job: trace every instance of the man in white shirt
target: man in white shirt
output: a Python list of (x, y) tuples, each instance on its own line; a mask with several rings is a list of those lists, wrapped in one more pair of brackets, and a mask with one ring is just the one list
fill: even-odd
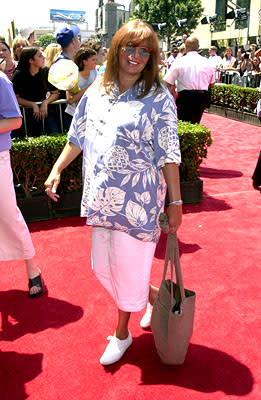
[(217, 47), (215, 46), (211, 46), (209, 49), (209, 60), (214, 70), (216, 70), (216, 68), (220, 67), (220, 66), (222, 63), (222, 58), (216, 54), (217, 52)]
[(166, 74), (164, 78), (170, 89), (174, 85), (176, 85), (178, 96), (176, 101), (177, 107), (178, 117), (180, 120), (187, 121), (194, 123), (199, 123), (201, 119), (204, 110), (209, 104), (210, 97), (209, 92), (209, 86), (211, 86), (215, 83), (214, 71), (208, 60), (198, 54), (199, 46), (199, 40), (195, 37), (189, 37), (186, 41), (186, 56), (178, 59), (175, 62)]
[(174, 46), (171, 50), (171, 54), (168, 58), (166, 62), (167, 69), (171, 69), (170, 68), (174, 62), (176, 58), (178, 53), (178, 49), (175, 47)]

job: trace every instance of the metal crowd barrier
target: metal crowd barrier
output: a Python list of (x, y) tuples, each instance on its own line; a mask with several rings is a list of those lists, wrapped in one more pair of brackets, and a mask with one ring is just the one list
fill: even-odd
[[(59, 99), (49, 104), (54, 105), (58, 105), (59, 109), (59, 113), (61, 130), (63, 133), (63, 125), (62, 108), (62, 104), (67, 104), (67, 100), (65, 99)], [(25, 134), (26, 138), (28, 135), (26, 119), (26, 114), (25, 109), (31, 107), (27, 107), (21, 106), (20, 107), (22, 111), (24, 124)], [(43, 126), (43, 133), (45, 134), (45, 121), (43, 118), (42, 122)], [(42, 102), (36, 102), (37, 105), (41, 105)]]
[(220, 82), (224, 84), (235, 84), (235, 85), (243, 87), (258, 88), (260, 84), (260, 76), (257, 74), (249, 74), (241, 76), (239, 72), (235, 71), (220, 71), (218, 76), (216, 73), (216, 82)]

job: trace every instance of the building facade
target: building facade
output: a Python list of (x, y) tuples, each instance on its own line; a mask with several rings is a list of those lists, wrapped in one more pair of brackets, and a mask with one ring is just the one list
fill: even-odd
[(126, 10), (125, 6), (112, 0), (104, 1), (100, 0), (98, 9), (96, 11), (96, 24), (95, 29), (97, 34), (103, 41), (105, 46), (109, 48), (112, 38), (117, 30), (119, 29), (122, 24), (130, 18), (130, 9)]
[[(212, 1), (206, 0), (202, 0), (202, 6), (204, 9), (203, 16), (209, 17), (217, 15), (217, 21), (212, 23), (203, 24), (200, 22), (198, 26), (192, 34), (199, 38), (201, 48), (207, 48), (211, 45), (216, 45), (220, 50), (228, 46), (232, 47), (234, 51), (240, 46), (247, 46), (250, 44), (254, 43), (261, 47), (260, 38), (261, 40), (261, 0), (218, 0)], [(233, 11), (239, 8), (246, 10), (246, 14), (243, 19), (230, 17), (236, 13)]]

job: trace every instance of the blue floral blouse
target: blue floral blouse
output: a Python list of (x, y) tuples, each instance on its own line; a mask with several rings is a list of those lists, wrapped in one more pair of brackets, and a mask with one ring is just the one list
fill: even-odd
[(155, 86), (144, 98), (137, 98), (140, 90), (139, 84), (120, 95), (117, 86), (109, 96), (99, 87), (100, 79), (96, 79), (82, 98), (76, 110), (68, 136), (69, 141), (83, 150), (83, 191), (81, 207), (81, 216), (86, 216), (88, 225), (99, 226), (124, 232), (140, 240), (158, 242), (160, 231), (158, 217), (164, 206), (166, 185), (161, 168), (167, 163), (180, 163), (181, 159), (177, 126), (176, 107), (173, 98), (167, 88), (163, 86), (155, 92)]

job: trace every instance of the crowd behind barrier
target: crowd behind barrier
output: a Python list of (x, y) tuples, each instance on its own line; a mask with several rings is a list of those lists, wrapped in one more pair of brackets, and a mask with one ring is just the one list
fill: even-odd
[[(107, 50), (101, 43), (90, 41), (85, 41), (81, 43), (78, 37), (79, 28), (74, 24), (75, 35), (71, 36), (71, 29), (63, 28), (56, 37), (57, 43), (52, 43), (44, 49), (39, 46), (35, 41), (31, 42), (20, 35), (13, 41), (13, 49), (6, 43), (4, 37), (0, 37), (0, 68), (8, 77), (12, 81), (14, 90), (20, 107), (23, 118), (22, 126), (18, 129), (12, 131), (12, 138), (21, 138), (29, 136), (37, 136), (50, 133), (68, 132), (72, 117), (72, 109), (74, 109), (87, 88), (92, 82), (98, 74), (104, 72), (106, 63), (105, 61)], [(78, 74), (78, 91), (76, 92), (71, 89), (60, 88), (51, 81), (48, 76), (48, 72), (53, 64), (62, 59), (77, 64)]]
[(253, 71), (250, 73), (246, 75), (241, 76), (239, 72), (235, 71), (228, 71), (222, 70), (216, 72), (216, 83), (233, 84), (243, 87), (258, 88), (260, 84), (261, 77), (261, 73), (256, 73)]
[[(62, 104), (67, 104), (67, 100), (65, 99), (59, 99), (51, 103), (53, 105), (58, 106), (58, 113), (57, 117), (59, 120), (59, 124), (62, 134), (64, 131), (64, 126), (63, 117)], [(20, 106), (22, 112), (23, 118), (24, 129), (25, 133), (25, 137), (31, 136), (30, 133), (31, 132), (28, 132), (26, 120), (26, 108), (30, 108), (28, 107), (26, 107)], [(42, 134), (46, 134), (45, 123), (45, 119), (43, 119), (42, 122)], [(36, 102), (36, 104), (40, 105), (42, 103), (40, 102)]]
[[(216, 84), (233, 84), (241, 87), (256, 88), (260, 87), (261, 77), (261, 49), (257, 50), (257, 45), (251, 44), (247, 52), (244, 48), (239, 48), (234, 58), (232, 50), (229, 46), (224, 51), (222, 56), (217, 54), (217, 48), (210, 45), (208, 58), (214, 68)], [(60, 132), (67, 132), (72, 118), (67, 112), (68, 106), (71, 107), (70, 94), (62, 95), (62, 91), (59, 91), (59, 98), (49, 103), (48, 108), (52, 121), (43, 116), (39, 118), (41, 134)], [(33, 46), (26, 38), (19, 36), (14, 40), (12, 50), (4, 40), (0, 40), (0, 58), (4, 58), (6, 65), (5, 70), (1, 68), (8, 76), (11, 81), (19, 65), (19, 61), (24, 49)], [(69, 56), (64, 53), (64, 49), (60, 44), (57, 38), (58, 43), (52, 43), (44, 49), (39, 49), (45, 61), (43, 65), (45, 69), (49, 69), (56, 59), (63, 58), (74, 60), (77, 49), (75, 48)], [(92, 49), (96, 57), (96, 74), (104, 72), (106, 65), (106, 54), (107, 50), (101, 44), (91, 41), (81, 42), (77, 43), (78, 53)], [(23, 117), (23, 125), (21, 131), (13, 132), (12, 137), (17, 137), (38, 136), (39, 133), (31, 132), (29, 121), (36, 112), (29, 105), (21, 103), (18, 98)], [(173, 48), (162, 57), (161, 72), (163, 77), (169, 68), (179, 59), (184, 56), (185, 47), (184, 43), (178, 48)], [(40, 108), (43, 102), (43, 96), (40, 101), (34, 101), (29, 95), (28, 100), (35, 103)], [(46, 89), (46, 100), (52, 93), (49, 88), (46, 88), (46, 83), (42, 84)], [(80, 97), (77, 93), (75, 97), (75, 105), (79, 101)], [(80, 96), (84, 93), (82, 86)], [(33, 91), (29, 88), (30, 96)], [(27, 99), (23, 94), (22, 98)], [(80, 68), (79, 77), (80, 78), (81, 69)], [(12, 76), (9, 75), (12, 70)]]
[[(246, 87), (255, 88), (260, 86), (251, 86), (248, 81), (248, 77), (242, 77), (238, 74), (224, 74), (222, 78), (216, 79), (216, 85), (228, 85), (233, 84), (242, 87)], [(63, 104), (68, 104), (66, 99), (59, 99), (50, 104), (57, 106), (57, 114), (56, 112), (58, 127), (59, 125), (61, 133), (65, 133), (64, 126), (64, 113), (62, 107)], [(28, 132), (26, 120), (26, 107), (20, 106), (23, 117), (23, 123), (24, 127), (25, 137), (29, 137), (34, 135), (32, 133)], [(47, 134), (46, 129), (45, 118), (42, 121), (42, 134)], [(38, 106), (42, 102), (37, 102)], [(259, 81), (260, 83), (260, 76)]]

